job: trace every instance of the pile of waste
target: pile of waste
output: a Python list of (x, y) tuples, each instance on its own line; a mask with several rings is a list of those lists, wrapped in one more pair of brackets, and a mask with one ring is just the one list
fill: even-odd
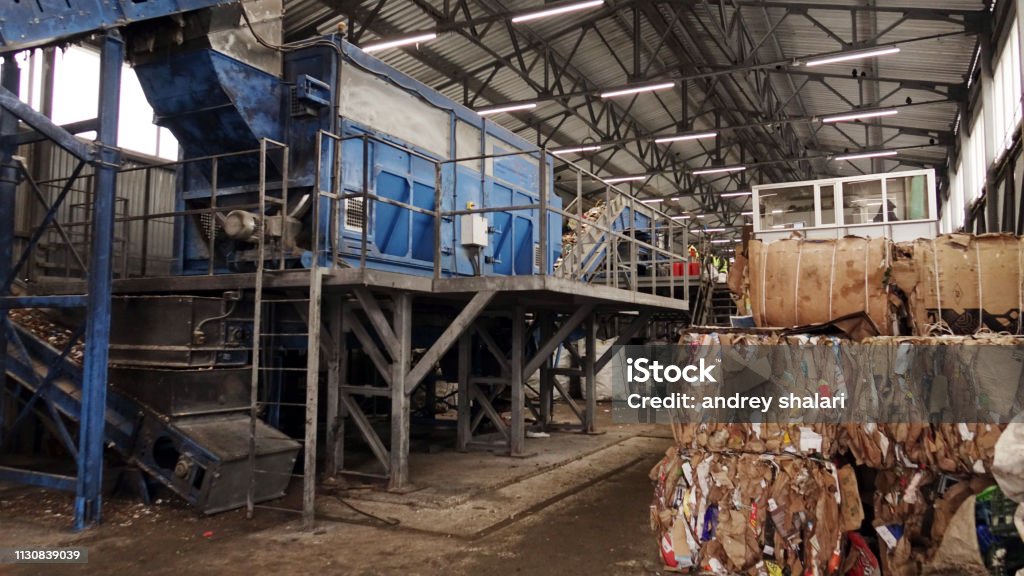
[[(991, 474), (962, 471), (951, 473), (929, 466), (858, 459), (850, 445), (858, 434), (890, 440), (889, 453), (914, 453), (942, 438), (962, 434), (957, 425), (927, 427), (918, 439), (901, 436), (894, 430), (857, 431), (855, 427), (764, 427), (748, 424), (706, 426), (684, 425), (675, 430), (682, 438), (650, 472), (656, 491), (651, 508), (651, 524), (658, 536), (663, 561), (667, 569), (705, 571), (717, 574), (867, 574), (866, 566), (878, 573), (905, 576), (942, 573), (952, 567), (970, 573), (987, 573), (999, 560), (995, 551), (1024, 551), (1012, 520), (1016, 504), (1004, 497)], [(961, 447), (938, 442), (939, 460), (957, 461)], [(999, 435), (999, 426), (980, 430), (988, 440)], [(963, 437), (965, 445), (975, 446), (969, 430)], [(991, 454), (984, 454), (975, 462), (991, 462)], [(1017, 567), (1024, 565), (1023, 554), (1013, 561)]]
[[(10, 320), (44, 341), (57, 350), (63, 350), (74, 336), (73, 331), (51, 321), (43, 311), (36, 309), (13, 309), (8, 312)], [(68, 355), (69, 360), (80, 364), (84, 354), (84, 342), (79, 338), (72, 347)]]
[[(798, 574), (1012, 574), (1024, 566), (1024, 544), (1014, 525), (1015, 499), (1024, 498), (1024, 424), (1014, 424), (1002, 415), (963, 424), (925, 412), (903, 420), (869, 419), (865, 414), (805, 423), (751, 414), (696, 413), (679, 409), (673, 415), (674, 444), (650, 473), (656, 489), (650, 516), (666, 570), (698, 573), (767, 575)], [(942, 389), (947, 401), (964, 401), (956, 394), (961, 382), (968, 382), (987, 397), (1008, 390), (998, 401), (1019, 412), (1018, 385), (1024, 369), (985, 356), (983, 351), (1005, 349), (1017, 356), (1017, 339), (1003, 337), (977, 338), (966, 337), (924, 338), (873, 337), (857, 343), (833, 336), (788, 335), (763, 331), (749, 334), (685, 334), (681, 350), (714, 351), (725, 356), (738, 351), (708, 346), (742, 343), (771, 358), (748, 357), (730, 374), (746, 378), (739, 387), (748, 392), (783, 381), (812, 390), (823, 385), (833, 395), (841, 386), (846, 392), (891, 399), (894, 394), (922, 394), (927, 389)], [(846, 347), (870, 347), (872, 358), (848, 358)], [(722, 394), (726, 388), (709, 386), (705, 394)]]

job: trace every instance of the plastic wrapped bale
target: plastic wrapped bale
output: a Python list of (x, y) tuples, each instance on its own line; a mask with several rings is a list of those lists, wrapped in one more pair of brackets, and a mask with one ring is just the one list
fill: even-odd
[(1001, 333), (1024, 334), (1024, 325), (1020, 312), (1024, 296), (1021, 275), (1024, 247), (1022, 238), (1007, 234), (947, 234), (934, 239), (922, 239), (897, 245), (893, 253), (892, 281), (907, 297), (915, 334), (924, 335), (935, 333), (973, 334), (979, 331)]
[(671, 448), (664, 459), (650, 472), (656, 487), (651, 510), (652, 527), (658, 532), (661, 552), (666, 568), (681, 570), (692, 566), (718, 574), (760, 574), (786, 568), (793, 574), (834, 572), (841, 563), (840, 501), (838, 477), (834, 467), (826, 461), (787, 455), (730, 454), (699, 452), (687, 454)]
[(777, 241), (767, 244), (754, 240), (748, 244), (749, 261), (747, 265), (750, 297), (754, 320), (759, 327), (787, 327), (826, 322), (862, 311), (869, 316), (882, 335), (894, 334), (892, 306), (900, 306), (900, 302), (891, 303), (887, 282), (890, 259), (890, 242), (882, 238), (873, 239), (854, 237), (847, 237), (834, 240), (816, 240), (794, 239)]

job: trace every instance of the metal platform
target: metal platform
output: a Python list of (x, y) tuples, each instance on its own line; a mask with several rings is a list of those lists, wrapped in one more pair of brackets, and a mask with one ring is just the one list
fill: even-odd
[[(683, 283), (674, 286), (681, 298), (673, 298), (636, 291), (583, 283), (563, 278), (548, 276), (471, 277), (437, 279), (369, 269), (336, 269), (324, 273), (323, 282), (325, 293), (351, 287), (365, 287), (377, 291), (407, 291), (418, 297), (429, 297), (456, 300), (467, 298), (480, 291), (496, 291), (496, 302), (506, 303), (516, 300), (539, 305), (565, 305), (592, 303), (607, 311), (649, 308), (669, 312), (687, 312), (690, 304), (683, 296)], [(173, 276), (114, 280), (113, 292), (120, 295), (139, 294), (169, 294), (213, 292), (253, 289), (255, 285), (255, 274), (228, 274), (205, 276)], [(308, 284), (309, 272), (305, 270), (282, 271), (272, 276), (265, 287), (275, 289), (301, 288)], [(84, 282), (40, 283), (38, 290), (49, 294), (76, 295), (85, 289)], [(641, 284), (645, 289), (653, 285), (649, 280)], [(659, 289), (670, 289), (666, 282)]]

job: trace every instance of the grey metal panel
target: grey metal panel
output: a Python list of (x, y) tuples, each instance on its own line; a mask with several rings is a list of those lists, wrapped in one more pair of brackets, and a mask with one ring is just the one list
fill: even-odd
[[(117, 192), (117, 217), (138, 217), (146, 214), (146, 179), (149, 172), (149, 215), (174, 210), (175, 172), (169, 168), (154, 168), (147, 170), (131, 170), (138, 167), (159, 162), (158, 158), (147, 162), (129, 157), (118, 179)], [(67, 177), (79, 163), (71, 154), (49, 142), (44, 141), (22, 146), (19, 150), (49, 204), (55, 201)], [(93, 173), (92, 167), (86, 166), (58, 211), (57, 222), (64, 226), (83, 259), (87, 262)], [(148, 227), (141, 221), (117, 222), (115, 229), (115, 278), (141, 275), (143, 229)], [(51, 226), (41, 240), (41, 252), (37, 252), (32, 268), (35, 275), (64, 277), (81, 277), (81, 271), (72, 264), (73, 260), (56, 230)], [(173, 223), (170, 218), (149, 221), (147, 251), (149, 255), (147, 274), (170, 274), (173, 249)], [(19, 189), (17, 231), (28, 234), (46, 212), (36, 199), (30, 195), (28, 186), (23, 184)]]

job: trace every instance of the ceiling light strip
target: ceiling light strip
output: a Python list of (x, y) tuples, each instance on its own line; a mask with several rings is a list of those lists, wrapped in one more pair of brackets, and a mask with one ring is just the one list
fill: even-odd
[(381, 42), (361, 47), (363, 52), (370, 53), (403, 46), (432, 40), (437, 38), (437, 32), (431, 32), (394, 40)]
[(513, 17), (511, 20), (514, 23), (521, 23), (564, 14), (597, 7), (604, 5), (605, 0), (590, 0), (582, 2), (564, 5), (528, 13)]

